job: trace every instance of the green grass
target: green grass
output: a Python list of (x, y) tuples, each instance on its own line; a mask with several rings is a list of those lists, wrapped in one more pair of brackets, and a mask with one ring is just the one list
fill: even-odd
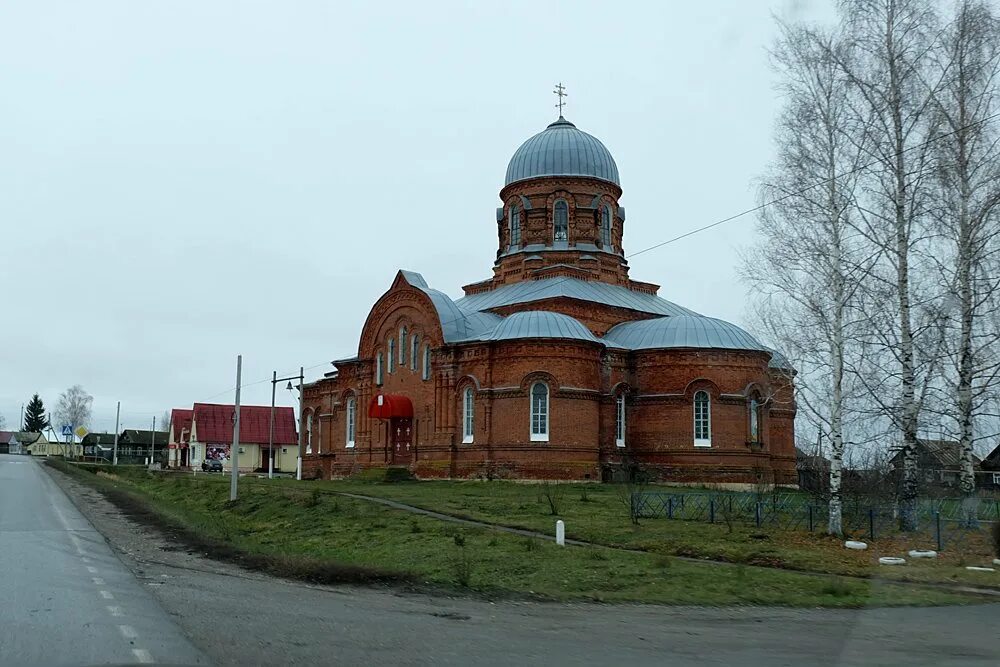
[[(753, 604), (764, 605), (852, 607), (875, 605), (952, 604), (978, 602), (981, 598), (930, 588), (883, 584), (839, 577), (813, 576), (780, 570), (684, 562), (660, 552), (637, 553), (600, 547), (557, 547), (553, 542), (485, 529), (473, 529), (329, 493), (335, 488), (372, 491), (374, 485), (338, 485), (280, 480), (241, 479), (240, 500), (229, 503), (229, 478), (202, 476), (155, 475), (139, 471), (113, 471), (115, 477), (95, 476), (72, 465), (56, 465), (119, 500), (125, 495), (142, 502), (169, 522), (208, 542), (225, 545), (238, 555), (253, 556), (273, 572), (310, 578), (309, 572), (322, 568), (370, 571), (438, 590), (463, 591), (494, 597), (530, 596), (550, 599), (709, 605)], [(554, 517), (545, 517), (531, 496), (538, 488), (497, 485), (455, 502), (476, 504), (478, 512), (494, 511), (506, 504), (531, 506), (512, 510), (517, 520), (550, 529)], [(588, 489), (589, 500), (581, 501), (579, 491), (562, 496), (567, 519), (578, 515), (570, 506), (600, 507), (606, 491), (596, 485)], [(422, 487), (442, 495), (445, 487), (420, 484), (378, 485), (378, 491)], [(540, 518), (529, 522), (532, 508)], [(613, 539), (625, 540), (627, 532)]]

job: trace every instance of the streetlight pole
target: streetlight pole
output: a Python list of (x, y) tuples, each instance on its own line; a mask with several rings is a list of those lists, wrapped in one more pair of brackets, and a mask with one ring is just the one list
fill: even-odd
[(119, 428), (120, 406), (120, 402), (118, 400), (116, 410), (116, 418), (113, 448), (113, 465), (118, 465), (118, 446)]
[[(304, 380), (304, 367), (300, 367), (300, 372), (298, 376), (291, 376), (279, 378), (276, 375), (276, 371), (273, 372), (272, 381), (272, 388), (271, 421), (269, 439), (269, 445), (273, 439), (275, 392), (275, 387), (278, 382), (289, 381), (287, 388), (289, 390), (293, 389), (290, 381), (296, 378), (299, 382), (298, 386), (299, 392), (299, 422), (297, 430), (298, 434), (297, 444), (298, 448), (298, 453), (296, 467), (296, 480), (302, 480), (302, 431), (301, 424), (303, 400)], [(270, 469), (269, 471), (269, 477), (271, 477)]]
[(270, 409), (269, 422), (268, 458), (268, 479), (273, 479), (273, 474), (274, 455), (273, 448), (274, 422), (275, 399), (277, 376), (276, 371), (273, 371), (272, 380), (272, 396)]
[(242, 355), (238, 355), (234, 421), (234, 429), (231, 462), (231, 478), (230, 501), (234, 501), (237, 499), (238, 485), (238, 462), (239, 446), (240, 424), (240, 394)]
[(151, 434), (150, 454), (149, 463), (150, 470), (153, 466), (155, 454), (155, 427), (156, 419), (155, 414), (152, 419)]

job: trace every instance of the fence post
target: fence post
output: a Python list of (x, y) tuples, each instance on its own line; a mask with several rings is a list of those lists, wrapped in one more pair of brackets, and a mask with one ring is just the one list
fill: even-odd
[(710, 523), (714, 524), (715, 514), (715, 500), (713, 497), (710, 501)]
[(942, 546), (941, 523), (940, 514), (939, 510), (935, 512), (935, 523), (936, 543), (937, 549), (939, 552), (943, 550)]
[(869, 508), (869, 531), (870, 539), (874, 540), (876, 536), (875, 535), (875, 512), (874, 508)]
[(814, 523), (813, 506), (810, 504), (808, 507), (808, 518), (809, 532), (813, 532), (814, 528)]
[(762, 521), (761, 510), (761, 504), (759, 501), (755, 503), (755, 513), (756, 527), (760, 529)]
[(673, 520), (674, 499), (671, 495), (668, 499), (668, 518)]

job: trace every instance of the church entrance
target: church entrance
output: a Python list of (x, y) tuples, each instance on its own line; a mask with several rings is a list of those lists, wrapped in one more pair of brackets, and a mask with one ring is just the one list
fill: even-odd
[(412, 460), (412, 418), (406, 417), (390, 418), (389, 431), (389, 437), (391, 457), (391, 463), (396, 465), (405, 464), (409, 464)]

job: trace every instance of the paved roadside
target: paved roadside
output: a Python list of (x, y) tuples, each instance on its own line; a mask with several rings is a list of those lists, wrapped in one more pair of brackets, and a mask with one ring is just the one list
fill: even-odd
[(52, 469), (50, 473), (71, 496), (193, 641), (219, 665), (299, 664), (318, 665), (575, 665), (596, 664), (665, 665), (792, 665), (806, 662), (815, 667), (851, 665), (992, 665), (1000, 663), (997, 629), (1000, 624), (1000, 604), (933, 609), (799, 610), (750, 607), (717, 609), (631, 605), (561, 604), (512, 601), (496, 602), (405, 593), (399, 589), (314, 586), (270, 577), (202, 557), (155, 530), (132, 522), (97, 492)]

